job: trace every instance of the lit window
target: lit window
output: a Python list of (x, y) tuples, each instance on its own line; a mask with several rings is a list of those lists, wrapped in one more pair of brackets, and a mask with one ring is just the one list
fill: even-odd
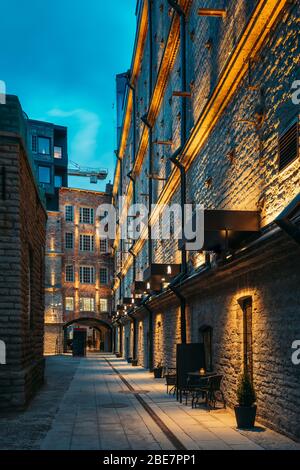
[(108, 242), (107, 238), (102, 238), (104, 239), (100, 239), (100, 253), (107, 253), (108, 251)]
[(72, 206), (65, 206), (65, 218), (66, 222), (73, 222), (74, 220), (74, 207)]
[(66, 233), (65, 236), (65, 248), (68, 249), (73, 249), (74, 244), (74, 240), (73, 233)]
[(108, 272), (107, 268), (100, 268), (100, 284), (102, 284), (107, 285), (108, 283)]
[(51, 178), (50, 167), (43, 166), (39, 166), (38, 170), (39, 172), (39, 182), (42, 183), (46, 184), (50, 184), (51, 180)]
[(75, 279), (74, 278), (74, 266), (72, 265), (67, 265), (66, 268), (66, 274), (65, 279), (66, 277), (66, 282), (70, 282), (73, 283)]
[(94, 251), (94, 236), (90, 235), (80, 235), (80, 251), (88, 251), (90, 252)]
[(66, 297), (65, 301), (65, 305), (66, 311), (74, 311), (74, 298), (72, 297)]
[(94, 284), (95, 282), (95, 271), (94, 267), (90, 266), (81, 266), (80, 269), (80, 283), (83, 284)]
[(39, 137), (38, 140), (38, 152), (41, 154), (46, 155), (50, 155), (50, 138), (44, 137)]
[(87, 312), (91, 312), (95, 310), (95, 302), (94, 298), (80, 298), (80, 311)]
[(94, 209), (92, 208), (85, 208), (81, 207), (80, 210), (80, 223), (85, 224), (94, 224)]
[(61, 188), (62, 186), (62, 176), (60, 175), (55, 175), (54, 178), (54, 184), (55, 188)]
[(37, 153), (37, 137), (36, 135), (32, 135), (32, 140), (31, 144), (32, 152)]
[(100, 311), (103, 312), (108, 312), (108, 300), (106, 299), (100, 299)]
[(55, 146), (54, 149), (54, 158), (58, 159), (62, 159), (62, 147), (59, 146)]

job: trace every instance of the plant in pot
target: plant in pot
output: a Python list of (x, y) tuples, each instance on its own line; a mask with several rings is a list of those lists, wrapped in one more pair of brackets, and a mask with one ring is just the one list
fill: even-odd
[(163, 372), (163, 367), (161, 363), (161, 362), (157, 364), (157, 366), (153, 369), (154, 377), (155, 378), (162, 378)]
[(241, 376), (239, 380), (238, 388), (237, 393), (237, 399), (238, 405), (234, 407), (237, 424), (237, 427), (241, 429), (248, 429), (254, 427), (256, 415), (257, 407), (255, 404), (256, 400), (256, 396), (255, 391), (248, 372), (244, 372)]

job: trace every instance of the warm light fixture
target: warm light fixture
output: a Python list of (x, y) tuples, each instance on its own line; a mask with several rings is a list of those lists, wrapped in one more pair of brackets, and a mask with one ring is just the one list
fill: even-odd
[(147, 290), (150, 290), (150, 286), (151, 288), (149, 281), (147, 284)]
[(168, 275), (172, 274), (172, 267), (169, 265), (168, 264), (167, 270), (167, 274), (170, 274)]

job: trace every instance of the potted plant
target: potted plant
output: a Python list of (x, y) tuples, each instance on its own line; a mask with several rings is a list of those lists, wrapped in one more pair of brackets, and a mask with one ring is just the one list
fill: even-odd
[(157, 366), (153, 369), (154, 374), (154, 378), (162, 378), (163, 372), (163, 367), (160, 361)]
[(138, 366), (138, 359), (132, 359), (132, 366), (134, 367)]
[(237, 398), (238, 404), (235, 408), (235, 414), (237, 423), (237, 427), (243, 429), (253, 428), (255, 423), (257, 407), (255, 404), (256, 400), (256, 396), (254, 388), (249, 375), (246, 371), (241, 376), (239, 381), (237, 393)]

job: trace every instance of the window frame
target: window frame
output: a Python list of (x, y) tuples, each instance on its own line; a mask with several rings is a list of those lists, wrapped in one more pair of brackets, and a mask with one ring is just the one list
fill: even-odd
[[(81, 208), (80, 206), (79, 223), (81, 224), (94, 225), (95, 221), (95, 211), (93, 207), (86, 207), (82, 206)], [(87, 216), (87, 212), (84, 211), (88, 211), (88, 218)]]
[[(68, 283), (74, 283), (75, 281), (75, 268), (73, 264), (69, 264), (65, 266), (65, 282)], [(71, 279), (72, 280), (68, 279), (68, 274), (71, 274), (69, 273), (68, 272), (68, 268), (72, 268), (72, 274)]]
[[(66, 205), (65, 208), (65, 221), (68, 222), (74, 222), (74, 206), (70, 205)], [(68, 212), (67, 208), (68, 209), (71, 209), (71, 214), (72, 212), (71, 219), (67, 216)]]
[[(73, 250), (74, 248), (74, 233), (72, 232), (66, 232), (65, 235), (65, 249), (68, 250)], [(69, 235), (71, 235), (72, 241), (72, 246), (67, 246), (67, 239)]]
[[(79, 241), (79, 250), (82, 252), (88, 252), (93, 253), (95, 250), (95, 237), (94, 235), (86, 234), (80, 234)], [(89, 242), (87, 245), (87, 240), (89, 240)], [(88, 247), (89, 245), (89, 248), (85, 248)]]
[[(108, 268), (106, 267), (100, 267), (99, 270), (99, 281), (100, 285), (102, 285), (106, 286), (110, 283), (109, 282), (108, 276), (109, 276), (108, 272)], [(102, 270), (102, 274), (105, 270), (105, 280), (107, 281), (103, 282), (102, 283), (101, 276), (101, 272)]]
[[(108, 249), (108, 238), (100, 238), (99, 245), (100, 254), (107, 254), (109, 250)], [(102, 244), (105, 243), (105, 248), (104, 250)]]
[[(40, 184), (47, 184), (51, 185), (51, 168), (49, 166), (45, 165), (38, 165), (38, 179)], [(40, 169), (43, 169), (48, 170), (49, 174), (49, 181), (42, 181), (40, 175)]]
[[(41, 155), (48, 156), (52, 155), (51, 154), (51, 138), (46, 136), (38, 136), (37, 149), (38, 150), (37, 153)], [(40, 141), (43, 140), (48, 141), (49, 145), (49, 153), (46, 153), (40, 152)]]
[[(63, 159), (63, 148), (62, 146), (54, 145), (53, 152), (54, 159), (59, 160)], [(56, 149), (60, 149), (61, 151), (61, 156), (59, 157), (55, 156), (56, 152)]]
[[(74, 312), (75, 308), (75, 306), (74, 297), (65, 297), (65, 311), (68, 312)], [(68, 308), (68, 301), (72, 300), (72, 308)]]
[[(79, 278), (80, 284), (85, 285), (94, 285), (95, 283), (95, 268), (94, 266), (82, 265), (79, 269)], [(88, 275), (86, 274), (89, 273)]]
[[(79, 303), (80, 312), (94, 312), (95, 310), (95, 298), (93, 297), (81, 297), (80, 296)], [(83, 304), (87, 301), (91, 302), (90, 303), (90, 309), (82, 308)]]
[[(99, 304), (99, 308), (101, 313), (107, 313), (109, 310), (109, 306), (108, 299), (106, 298), (100, 298)], [(106, 306), (106, 308), (104, 309), (102, 309), (101, 304), (103, 302), (105, 302)]]

